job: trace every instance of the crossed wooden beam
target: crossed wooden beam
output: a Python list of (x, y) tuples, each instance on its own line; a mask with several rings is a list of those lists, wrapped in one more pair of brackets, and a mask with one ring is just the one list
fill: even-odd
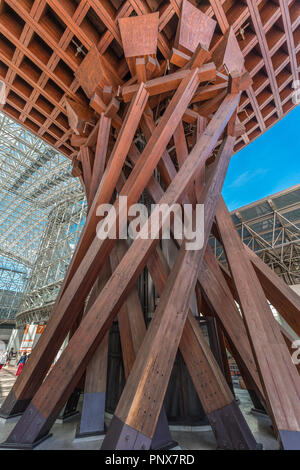
[[(244, 68), (244, 61), (233, 32), (223, 22), (224, 38), (212, 52), (209, 48), (216, 22), (185, 0), (181, 4), (179, 25), (169, 63), (156, 57), (157, 44), (162, 44), (159, 32), (159, 18), (156, 13), (142, 12), (140, 16), (119, 19), (120, 35), (131, 77), (124, 83), (96, 48), (92, 48), (75, 74), (90, 101), (90, 107), (86, 109), (69, 99), (68, 104), (69, 122), (80, 150), (73, 157), (73, 175), (79, 177), (85, 189), (88, 206), (86, 223), (45, 331), (1, 409), (1, 416), (23, 415), (2, 447), (32, 448), (47, 437), (56, 418), (65, 402), (85, 374), (84, 402), (77, 436), (104, 433), (108, 333), (114, 319), (118, 318), (126, 380), (126, 384), (103, 442), (102, 449), (151, 449), (173, 444), (162, 405), (178, 347), (181, 352), (200, 400), (211, 425), (219, 448), (254, 449), (258, 446), (208, 345), (190, 308), (191, 299), (196, 290), (199, 311), (215, 317), (249, 389), (254, 391), (267, 409), (282, 448), (300, 448), (299, 374), (290, 357), (288, 338), (274, 318), (267, 299), (274, 305), (292, 328), (299, 334), (299, 298), (268, 267), (242, 244), (221, 195), (222, 188), (236, 137), (242, 130), (236, 116), (241, 92), (251, 86), (251, 80)], [(154, 202), (168, 205), (188, 203), (204, 205), (204, 246), (197, 250), (186, 250), (186, 241), (169, 240), (178, 252), (174, 266), (170, 269), (159, 246), (161, 234), (169, 214), (160, 219), (154, 239), (149, 230), (158, 212), (156, 208), (131, 245), (112, 236), (127, 227), (128, 214), (122, 210), (121, 197), (126, 195), (128, 206), (137, 202), (145, 190)], [(136, 285), (137, 280), (146, 265), (161, 299), (148, 328), (145, 323)], [(104, 240), (96, 236), (98, 206), (112, 202), (117, 218)], [(231, 273), (224, 272), (207, 244), (212, 229), (223, 245)], [(49, 373), (50, 367), (62, 343), (71, 329), (72, 335), (66, 348)], [(98, 117), (98, 123), (88, 136), (84, 124), (91, 113)], [(174, 142), (175, 154), (169, 149), (171, 138)], [(186, 21), (187, 14), (193, 14), (193, 22)], [(138, 146), (136, 136), (142, 138), (143, 145)], [(213, 1), (221, 22), (222, 15)], [(153, 174), (159, 171), (160, 181)]]

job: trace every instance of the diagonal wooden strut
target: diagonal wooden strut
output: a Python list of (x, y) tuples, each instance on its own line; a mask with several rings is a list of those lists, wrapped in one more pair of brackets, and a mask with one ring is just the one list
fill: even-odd
[[(84, 319), (60, 358), (60, 367), (53, 368), (41, 386), (7, 442), (28, 444), (36, 441), (41, 433), (45, 434), (52, 424), (57, 412), (74, 386), (81, 371), (85, 369), (90, 358), (107, 330), (129, 291), (145, 264), (149, 255), (157, 243), (159, 239), (150, 239), (150, 232), (146, 241), (140, 238), (136, 239), (109, 280), (102, 292)], [(224, 101), (171, 184), (160, 202), (170, 206), (183, 196), (195, 173), (205, 162), (217, 142), (239, 101), (239, 95), (229, 95)], [(105, 245), (112, 246), (114, 240), (107, 239), (103, 241), (95, 239), (87, 254), (91, 258), (90, 262), (98, 265), (100, 258), (95, 255), (95, 246), (104, 260), (109, 251), (104, 249)], [(139, 194), (136, 174), (142, 172), (142, 180), (147, 182), (152, 174), (147, 172), (148, 176), (143, 173), (144, 165), (138, 163), (123, 188), (133, 180), (134, 190), (129, 193)], [(63, 306), (66, 301), (69, 305), (69, 315), (74, 314), (75, 303), (70, 303), (72, 284), (76, 279), (77, 273), (62, 297), (61, 304), (61, 312), (55, 312), (67, 322), (67, 317), (62, 315)], [(182, 103), (181, 110), (168, 129), (172, 135), (196, 86), (197, 81), (194, 87), (189, 89), (189, 94)], [(85, 276), (82, 269), (79, 284), (85, 282), (90, 285), (89, 277), (94, 271), (88, 268)], [(45, 332), (49, 329), (57, 334), (59, 322), (50, 321)], [(147, 167), (153, 168), (157, 162), (144, 159)], [(167, 112), (169, 120), (170, 114), (167, 110), (156, 129), (164, 125), (164, 118)], [(182, 90), (180, 86), (171, 102), (178, 97), (177, 92), (181, 95)], [(32, 428), (32, 433), (28, 432), (24, 435), (24, 423), (27, 429)], [(80, 350), (75, 346), (79, 340), (81, 345)], [(192, 72), (192, 79), (197, 77), (197, 72)], [(165, 140), (169, 142), (169, 135), (164, 135)], [(160, 141), (160, 148), (162, 153), (164, 147)], [(155, 153), (151, 153), (151, 160), (154, 160)], [(155, 131), (153, 135), (156, 143), (157, 135)], [(141, 157), (149, 147), (150, 140)], [(182, 83), (184, 91), (187, 85)], [(150, 220), (157, 216), (152, 214)], [(40, 419), (33, 419), (38, 415)], [(53, 314), (51, 320), (55, 318)]]
[(218, 227), (232, 276), (238, 296), (253, 353), (265, 393), (268, 410), (279, 438), (283, 447), (287, 449), (300, 449), (300, 410), (299, 406), (300, 390), (300, 378), (291, 358), (277, 323), (268, 304), (262, 288), (242, 242), (234, 226), (229, 213), (223, 200), (220, 200), (216, 215)]
[[(63, 285), (44, 333), (37, 345), (34, 353), (26, 365), (24, 372), (19, 378), (2, 406), (1, 411), (2, 416), (6, 417), (25, 410), (33, 395), (45, 376), (58, 350), (70, 327), (71, 323), (79, 310), (80, 304), (88, 294), (102, 266), (107, 255), (113, 247), (115, 240), (108, 238), (104, 240), (94, 239), (96, 228), (96, 212), (98, 193), (102, 194), (100, 186), (97, 192), (87, 220), (86, 225), (74, 255)], [(182, 81), (141, 156), (139, 161), (127, 181), (120, 195), (128, 195), (128, 205), (135, 203), (138, 199), (153, 171), (192, 97), (199, 83), (198, 70), (196, 69)], [(124, 144), (126, 148), (124, 159), (129, 148), (136, 128), (132, 129), (131, 120), (128, 115), (133, 108), (129, 108), (128, 113), (115, 146), (122, 141), (122, 129), (126, 138)], [(131, 134), (124, 133), (128, 125), (131, 130)], [(115, 205), (118, 214), (118, 200)], [(74, 275), (75, 268), (80, 267)], [(125, 218), (123, 226), (127, 223)], [(112, 186), (109, 191), (114, 191)], [(68, 284), (71, 277), (72, 281)]]
[[(160, 299), (159, 305), (151, 322), (145, 339), (137, 357), (135, 365), (124, 390), (115, 413), (114, 419), (103, 443), (102, 449), (132, 449), (149, 448), (160, 408), (166, 389), (177, 350), (189, 309), (190, 298), (195, 286), (198, 271), (201, 267), (201, 262), (210, 231), (214, 212), (225, 175), (233, 145), (234, 138), (228, 137), (223, 150), (219, 164), (208, 188), (204, 193), (203, 200), (205, 207), (205, 224), (204, 247), (196, 251), (188, 251), (183, 244)], [(188, 344), (192, 342), (195, 329), (188, 327), (184, 336), (183, 348), (184, 358), (188, 359)], [(223, 408), (234, 399), (224, 379), (223, 386), (226, 390), (225, 396), (219, 407)], [(188, 325), (193, 325), (194, 318), (190, 318)], [(124, 435), (128, 435), (128, 441), (124, 440)], [(204, 394), (200, 392), (202, 398), (206, 398)], [(192, 370), (191, 362), (187, 361), (191, 369)], [(208, 407), (208, 400), (204, 402)], [(173, 341), (168, 341), (169, 336)], [(252, 446), (256, 443), (253, 439)], [(197, 390), (201, 387), (200, 383)]]
[[(126, 381), (132, 369), (137, 355), (146, 334), (146, 326), (142, 308), (136, 287), (133, 287), (126, 300), (118, 313), (118, 321), (125, 375)], [(176, 444), (172, 439), (169, 429), (168, 422), (165, 410), (163, 405), (161, 410), (152, 442), (151, 449), (162, 449), (174, 447)], [(119, 240), (110, 256), (112, 272), (116, 268), (128, 249), (125, 240)]]

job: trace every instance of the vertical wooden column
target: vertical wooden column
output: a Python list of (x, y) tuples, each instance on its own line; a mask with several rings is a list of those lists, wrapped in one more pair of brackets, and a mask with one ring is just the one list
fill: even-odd
[[(91, 359), (87, 367), (86, 372), (84, 391), (84, 395), (82, 407), (80, 423), (77, 427), (75, 438), (78, 439), (102, 435), (105, 433), (105, 424), (104, 420), (106, 395), (107, 377), (108, 343), (109, 333), (107, 332)], [(92, 290), (86, 309), (86, 313), (102, 290), (110, 276), (111, 272), (108, 263), (106, 263)]]
[(253, 353), (260, 375), (266, 398), (268, 410), (275, 430), (283, 448), (288, 449), (300, 449), (300, 409), (299, 405), (300, 393), (300, 378), (292, 360), (277, 323), (268, 304), (264, 293), (241, 240), (235, 228), (229, 213), (223, 200), (221, 198), (216, 215), (217, 223), (238, 297)]

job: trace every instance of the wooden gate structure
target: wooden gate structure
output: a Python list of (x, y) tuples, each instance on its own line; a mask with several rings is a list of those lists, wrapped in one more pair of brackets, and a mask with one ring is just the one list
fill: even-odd
[[(291, 94), (280, 93), (276, 79), (289, 61), (292, 78), (299, 79), (295, 42), (299, 35), (299, 7), (296, 2), (281, 0), (274, 2), (249, 0), (242, 2), (172, 0), (94, 1), (0, 1), (0, 25), (7, 25), (23, 9), (24, 27), (17, 39), (8, 32), (6, 37), (25, 54), (30, 51), (30, 62), (34, 65), (34, 36), (39, 35), (44, 27), (57, 57), (56, 64), (61, 60), (71, 61), (70, 34), (80, 39), (85, 56), (74, 69), (76, 87), (65, 90), (63, 111), (68, 117), (69, 129), (64, 137), (58, 131), (55, 111), (39, 128), (29, 116), (38, 99), (33, 95), (17, 118), (47, 139), (56, 131), (53, 144), (72, 158), (74, 177), (80, 178), (87, 198), (88, 212), (85, 226), (45, 331), (1, 409), (1, 417), (23, 414), (2, 447), (32, 448), (47, 437), (56, 418), (73, 391), (85, 378), (83, 410), (78, 434), (103, 433), (108, 332), (114, 319), (118, 318), (126, 380), (126, 384), (103, 442), (102, 449), (146, 449), (163, 447), (171, 443), (163, 402), (176, 354), (179, 347), (220, 449), (254, 449), (258, 446), (207, 343), (190, 308), (191, 297), (196, 293), (199, 313), (214, 315), (249, 389), (254, 390), (267, 410), (282, 449), (300, 449), (300, 376), (291, 358), (289, 337), (273, 317), (269, 300), (296, 333), (300, 334), (300, 298), (242, 243), (221, 195), (222, 188), (231, 156), (290, 110)], [(187, 249), (187, 240), (171, 239), (178, 252), (174, 265), (169, 268), (159, 243), (166, 225), (171, 219), (171, 232), (175, 230), (176, 215), (170, 219), (172, 204), (192, 204), (194, 220), (197, 204), (204, 204), (203, 247), (195, 250)], [(155, 202), (169, 208), (159, 217), (159, 205), (152, 212), (130, 245), (122, 238), (130, 217), (123, 203), (126, 197), (128, 208), (139, 201), (144, 191)], [(139, 276), (146, 267), (160, 297), (151, 325), (146, 327), (136, 285)], [(207, 243), (212, 232), (222, 243), (230, 271), (220, 266)], [(4, 77), (9, 91), (5, 113), (18, 106), (18, 82), (9, 76)], [(281, 20), (288, 59), (278, 55), (278, 38), (266, 34)], [(252, 117), (243, 125), (240, 109), (246, 112), (249, 104), (258, 122), (257, 133), (249, 132)], [(256, 74), (261, 66), (265, 68), (269, 93), (259, 94), (263, 87)], [(70, 339), (62, 355), (50, 370), (53, 359), (70, 331)], [(8, 65), (14, 78), (20, 64), (18, 57), (11, 55)], [(54, 70), (45, 58), (46, 47), (39, 60), (51, 75), (53, 85)], [(96, 231), (100, 220), (106, 225), (107, 238), (99, 238)], [(96, 19), (107, 28), (96, 41)], [(254, 42), (262, 54), (245, 58)], [(61, 18), (56, 29), (58, 46), (53, 46), (54, 22)], [(39, 93), (52, 93), (38, 81)], [(107, 203), (107, 213), (100, 215), (98, 207)], [(111, 60), (111, 48), (118, 52), (118, 61)], [(7, 43), (0, 56), (10, 53)], [(277, 116), (270, 111), (273, 102)], [(247, 35), (247, 27), (256, 33)], [(61, 72), (58, 82), (65, 82)]]

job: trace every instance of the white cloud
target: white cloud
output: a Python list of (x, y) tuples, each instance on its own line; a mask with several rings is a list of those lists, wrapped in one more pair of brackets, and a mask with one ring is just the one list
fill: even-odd
[(238, 188), (245, 185), (246, 184), (251, 180), (256, 177), (265, 175), (269, 170), (267, 169), (261, 168), (256, 169), (258, 170), (251, 171), (247, 171), (238, 176), (232, 183), (227, 186), (227, 188)]

